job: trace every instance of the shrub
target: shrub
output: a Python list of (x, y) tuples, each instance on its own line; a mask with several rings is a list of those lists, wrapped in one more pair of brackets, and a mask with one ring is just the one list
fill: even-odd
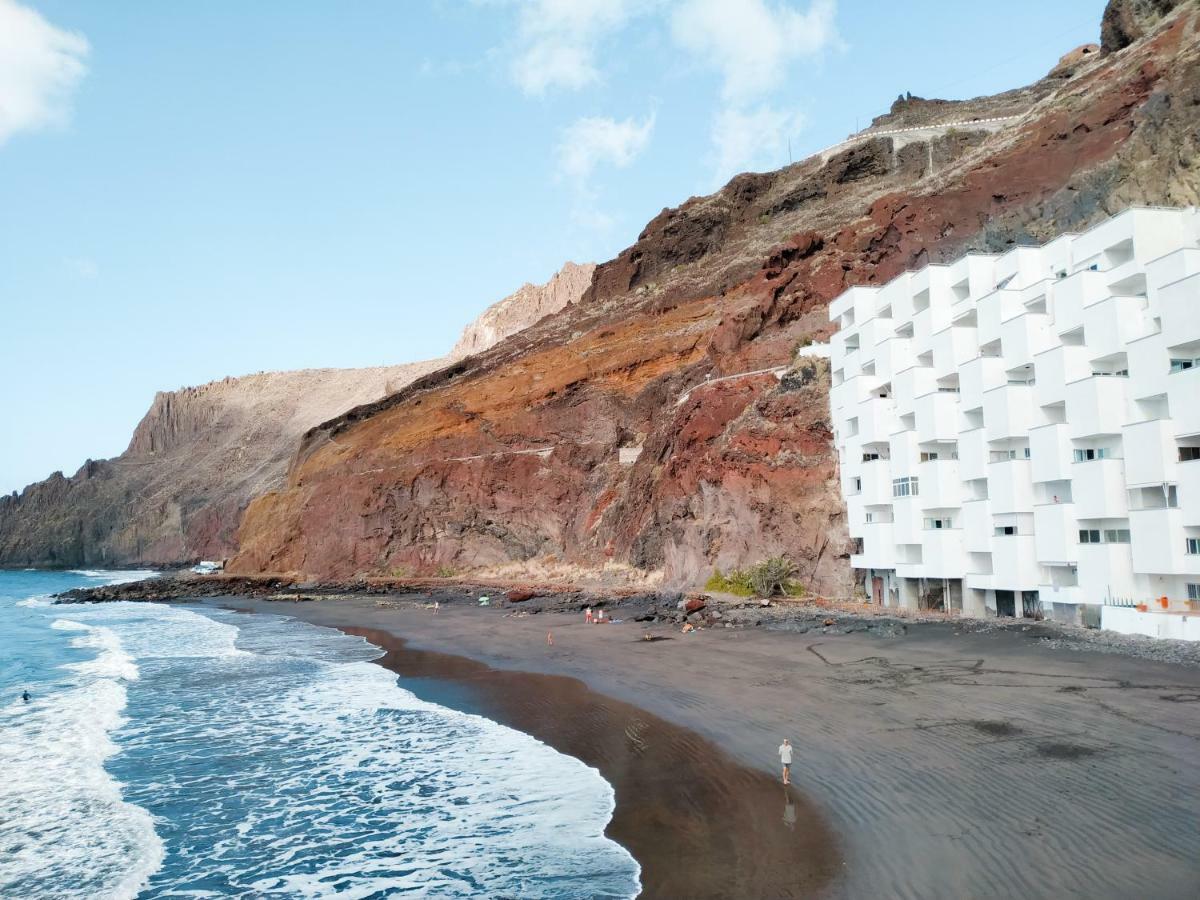
[(443, 565), (438, 567), (435, 574), (440, 578), (451, 578), (457, 576), (457, 570), (450, 566)]
[(727, 593), (745, 597), (753, 596), (754, 591), (749, 582), (748, 574), (745, 570), (733, 569), (727, 575), (716, 569), (705, 584), (705, 589), (710, 591)]
[(728, 593), (743, 597), (802, 596), (804, 592), (803, 586), (794, 580), (797, 570), (796, 564), (786, 557), (773, 557), (744, 569), (734, 569), (724, 574), (717, 568), (705, 583), (705, 590)]

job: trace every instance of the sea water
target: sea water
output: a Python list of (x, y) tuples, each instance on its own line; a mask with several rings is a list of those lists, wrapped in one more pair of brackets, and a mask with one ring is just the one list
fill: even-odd
[(362, 639), (281, 617), (142, 603), (52, 605), (50, 593), (141, 576), (146, 573), (0, 571), (0, 898), (209, 897), (443, 897), (614, 898), (637, 894), (640, 870), (628, 852), (602, 834), (613, 812), (613, 791), (597, 771), (521, 733), (480, 717), (420, 700), (373, 661), (381, 652)]

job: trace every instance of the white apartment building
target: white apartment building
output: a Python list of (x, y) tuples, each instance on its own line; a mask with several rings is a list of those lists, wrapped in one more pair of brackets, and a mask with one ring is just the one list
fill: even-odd
[(1040, 247), (1018, 247), (999, 255), (970, 254), (949, 265), (931, 265), (878, 286), (850, 288), (830, 305), (830, 317), (841, 326), (831, 342), (831, 404), (850, 534), (856, 544), (851, 562), (869, 598), (884, 605), (961, 610), (972, 615), (1035, 616), (1099, 625), (1149, 633), (1200, 639), (1200, 413), (1200, 211), (1134, 208), (1079, 234), (1066, 234)]

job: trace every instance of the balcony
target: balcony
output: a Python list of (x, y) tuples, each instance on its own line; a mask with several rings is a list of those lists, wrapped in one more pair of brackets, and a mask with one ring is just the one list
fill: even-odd
[(961, 504), (962, 494), (962, 483), (960, 478), (958, 461), (953, 459), (940, 459), (920, 463), (918, 467), (920, 494), (918, 498), (922, 509), (937, 509), (956, 508)]
[(1054, 328), (1060, 335), (1083, 327), (1083, 309), (1109, 295), (1105, 275), (1084, 269), (1056, 282), (1053, 286)]
[(1176, 482), (1177, 452), (1171, 420), (1152, 420), (1125, 426), (1123, 435), (1124, 475), (1128, 487)]
[(1030, 460), (1016, 459), (988, 463), (988, 487), (992, 515), (1032, 512), (1033, 494)]
[(1159, 289), (1157, 293), (1157, 303), (1161, 316), (1163, 334), (1169, 335), (1172, 344), (1200, 342), (1200, 274), (1194, 274)]
[(1162, 335), (1153, 336), (1132, 341), (1126, 348), (1128, 364), (1131, 375), (1129, 388), (1131, 399), (1142, 399), (1167, 394), (1169, 384), (1169, 357), (1164, 348)]
[(978, 355), (978, 345), (975, 339), (975, 329), (971, 327), (949, 327), (933, 336), (932, 345), (935, 377), (943, 378), (959, 372), (963, 365)]
[(1178, 463), (1176, 468), (1177, 478), (1177, 489), (1183, 524), (1186, 527), (1200, 527), (1200, 460), (1192, 460)]
[(1007, 368), (1011, 369), (1021, 365), (1033, 364), (1035, 355), (1049, 349), (1057, 343), (1057, 338), (1051, 330), (1051, 317), (1046, 314), (1024, 311), (1001, 324), (1001, 333), (1002, 354)]
[(1080, 519), (1126, 518), (1128, 509), (1124, 473), (1124, 461), (1120, 459), (1101, 459), (1072, 463), (1072, 492), (1076, 508), (1076, 515)]
[(1200, 395), (1200, 367), (1195, 367), (1187, 370), (1170, 374), (1168, 378), (1168, 403), (1173, 417), (1176, 436), (1190, 436), (1200, 434), (1200, 402), (1196, 402)]
[(1108, 434), (1120, 434), (1122, 426), (1132, 418), (1129, 414), (1127, 399), (1128, 378), (1119, 376), (1093, 375), (1066, 385), (1066, 420), (1069, 425), (1071, 437), (1077, 439)]
[(890, 398), (873, 397), (860, 404), (858, 409), (859, 429), (859, 437), (862, 444), (887, 443), (897, 424)]
[(959, 529), (931, 529), (923, 531), (922, 550), (922, 575), (927, 578), (962, 578), (966, 568), (966, 558), (963, 548), (963, 535)]
[(990, 553), (992, 540), (994, 535), (993, 521), (988, 500), (969, 500), (964, 502), (961, 508), (960, 519), (964, 550), (969, 553)]
[(896, 372), (892, 381), (896, 416), (913, 413), (916, 399), (936, 390), (936, 382), (931, 367), (913, 365), (913, 361), (910, 357), (905, 368)]
[(1038, 562), (1046, 565), (1057, 564), (1071, 564), (1076, 562), (1078, 543), (1078, 526), (1074, 503), (1049, 503), (1034, 505), (1034, 526), (1035, 552)]
[(1039, 584), (1037, 589), (1044, 608), (1049, 603), (1077, 605), (1084, 602), (1082, 591), (1078, 585), (1065, 585)]
[(859, 470), (862, 484), (861, 499), (864, 506), (874, 506), (892, 504), (892, 481), (890, 460), (881, 459), (861, 463)]
[(984, 423), (987, 433), (988, 439), (992, 441), (1025, 437), (1032, 425), (1033, 389), (1030, 384), (1007, 384), (984, 393)]
[(1109, 599), (1134, 599), (1138, 596), (1134, 578), (1130, 544), (1102, 544), (1079, 544), (1078, 549), (1078, 575), (1080, 592), (1083, 602), (1097, 604), (1102, 603)]
[(975, 480), (987, 477), (987, 466), (989, 455), (985, 430), (981, 427), (960, 432), (958, 443), (959, 453), (959, 475), (962, 480)]
[(895, 543), (912, 545), (920, 543), (923, 532), (923, 518), (918, 497), (910, 497), (893, 498), (893, 531)]
[(1035, 355), (1035, 368), (1037, 379), (1034, 391), (1034, 398), (1037, 405), (1042, 406), (1066, 402), (1066, 384), (1091, 376), (1088, 349), (1082, 346), (1061, 345)]
[(1040, 573), (1036, 558), (1033, 535), (1019, 535), (993, 536), (992, 547), (993, 587), (997, 589), (1006, 590), (1037, 590)]
[(1032, 482), (1041, 482), (1065, 480), (1071, 478), (1073, 453), (1066, 424), (1050, 424), (1032, 427), (1029, 432)]
[(960, 404), (963, 409), (974, 409), (982, 406), (985, 392), (1002, 386), (1006, 383), (1004, 361), (998, 357), (978, 356), (962, 364), (959, 370)]
[(913, 355), (911, 348), (911, 339), (893, 336), (877, 345), (876, 351), (876, 371), (879, 376), (888, 380), (894, 380), (896, 374), (912, 365)]
[(1145, 297), (1113, 296), (1094, 304), (1084, 310), (1084, 323), (1087, 347), (1091, 358), (1108, 357), (1125, 351), (1128, 343), (1146, 334)]
[(935, 391), (916, 398), (915, 403), (916, 427), (918, 442), (955, 441), (958, 435), (958, 393), (952, 392)]
[(868, 523), (862, 527), (863, 537), (863, 552), (856, 557), (855, 567), (862, 568), (890, 569), (895, 567), (896, 557), (893, 528), (892, 523)]
[(1181, 510), (1170, 508), (1131, 510), (1129, 514), (1133, 570), (1138, 573), (1155, 574), (1171, 574), (1183, 571), (1186, 554)]

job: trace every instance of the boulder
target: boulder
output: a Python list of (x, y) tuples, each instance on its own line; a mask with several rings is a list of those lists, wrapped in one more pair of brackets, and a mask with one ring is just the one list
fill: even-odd
[(510, 589), (505, 594), (507, 601), (514, 603), (523, 602), (532, 599), (535, 595), (534, 591), (526, 589)]
[(700, 597), (689, 597), (684, 603), (683, 609), (689, 614), (698, 612), (704, 609), (706, 605), (705, 599)]

